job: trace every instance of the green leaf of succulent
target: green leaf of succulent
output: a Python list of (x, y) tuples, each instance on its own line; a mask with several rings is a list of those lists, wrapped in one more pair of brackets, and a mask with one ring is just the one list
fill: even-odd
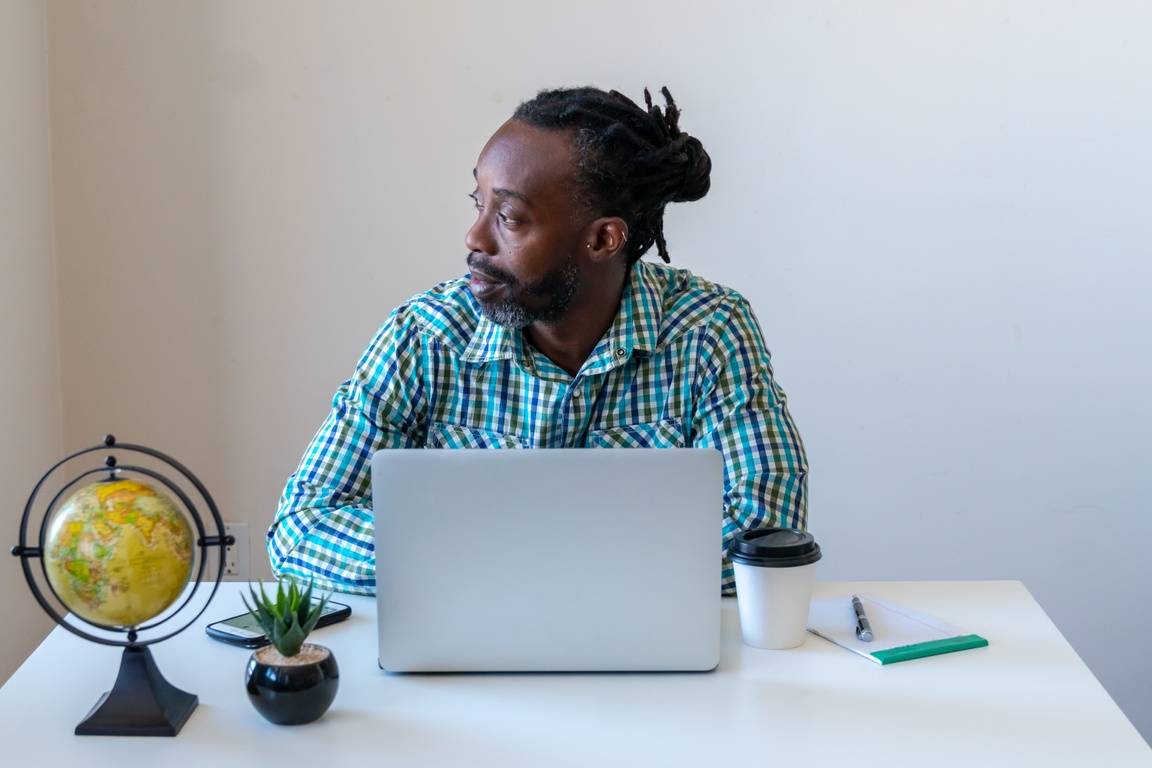
[[(326, 596), (313, 606), (301, 623), (306, 634), (311, 632), (315, 627), (326, 605), (328, 599)], [(311, 603), (307, 603), (304, 605), (311, 605)]]
[(296, 616), (292, 615), (286, 625), (281, 625), (281, 632), (275, 644), (280, 653), (287, 657), (296, 655), (300, 650), (308, 634), (296, 620)]
[(299, 604), (302, 611), (298, 618), (302, 624), (306, 617), (307, 611), (311, 609), (311, 604), (313, 587), (313, 583), (311, 580), (303, 593)]
[(261, 585), (259, 596), (250, 583), (249, 590), (252, 600), (250, 605), (247, 599), (241, 596), (245, 606), (266, 635), (270, 637), (273, 633), (276, 624), (275, 617), (268, 609), (268, 599)]
[(258, 594), (250, 583), (251, 604), (242, 594), (244, 604), (269, 639), (279, 652), (286, 657), (294, 656), (299, 652), (308, 635), (315, 627), (331, 595), (324, 596), (314, 606), (312, 600), (314, 583), (310, 580), (306, 588), (301, 589), (293, 577), (287, 576), (278, 581), (275, 596), (268, 596), (261, 584)]

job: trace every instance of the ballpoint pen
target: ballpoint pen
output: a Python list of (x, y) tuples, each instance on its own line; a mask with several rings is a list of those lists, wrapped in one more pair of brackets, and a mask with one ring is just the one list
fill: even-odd
[(858, 595), (852, 595), (852, 604), (856, 618), (856, 635), (858, 639), (864, 642), (871, 642), (873, 639), (873, 633), (870, 624)]

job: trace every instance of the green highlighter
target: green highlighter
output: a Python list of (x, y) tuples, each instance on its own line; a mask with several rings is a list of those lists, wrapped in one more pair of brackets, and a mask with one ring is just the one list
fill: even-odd
[(988, 641), (979, 635), (968, 634), (953, 637), (876, 651), (871, 654), (882, 665), (959, 651), (988, 646)]

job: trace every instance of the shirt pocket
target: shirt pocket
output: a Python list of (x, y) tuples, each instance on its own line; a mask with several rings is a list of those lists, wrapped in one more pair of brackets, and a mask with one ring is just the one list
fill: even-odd
[(684, 436), (680, 420), (672, 418), (654, 422), (625, 425), (590, 431), (588, 442), (589, 447), (606, 448), (678, 448), (687, 446), (687, 441)]
[(426, 447), (455, 449), (462, 448), (525, 448), (524, 442), (515, 435), (477, 428), (439, 422), (433, 424), (429, 430)]

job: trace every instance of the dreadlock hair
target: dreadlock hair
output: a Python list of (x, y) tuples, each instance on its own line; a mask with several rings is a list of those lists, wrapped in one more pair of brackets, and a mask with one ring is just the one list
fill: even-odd
[(556, 130), (573, 129), (580, 201), (602, 215), (619, 216), (628, 224), (629, 234), (626, 251), (630, 266), (655, 244), (662, 260), (670, 261), (663, 230), (664, 209), (668, 203), (700, 200), (710, 189), (711, 160), (699, 140), (679, 130), (680, 111), (667, 87), (661, 89), (667, 107), (654, 106), (647, 87), (644, 91), (646, 110), (618, 91), (605, 92), (595, 87), (543, 90), (536, 97), (519, 105), (513, 118), (536, 127)]

